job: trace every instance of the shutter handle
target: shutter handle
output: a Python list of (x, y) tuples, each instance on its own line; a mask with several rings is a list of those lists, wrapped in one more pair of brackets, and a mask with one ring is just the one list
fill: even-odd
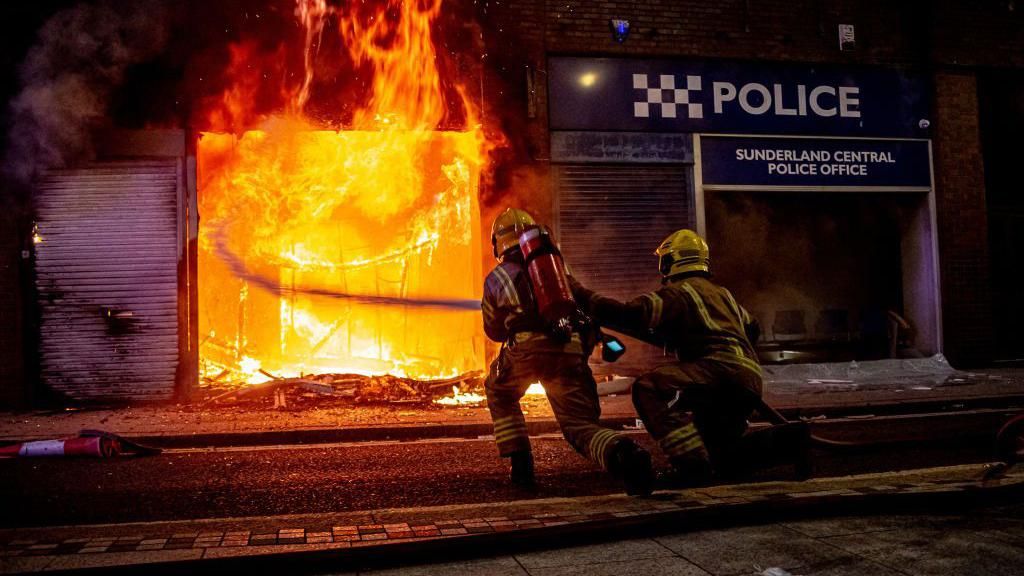
[(123, 319), (132, 318), (134, 315), (132, 311), (113, 308), (104, 306), (100, 308), (105, 317), (113, 319)]

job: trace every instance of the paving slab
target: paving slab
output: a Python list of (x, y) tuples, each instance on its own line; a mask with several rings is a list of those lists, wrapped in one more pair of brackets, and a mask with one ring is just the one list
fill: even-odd
[(938, 524), (942, 519), (928, 517), (899, 515), (881, 515), (868, 517), (840, 517), (784, 522), (782, 525), (807, 537), (820, 538), (857, 534), (862, 534), (919, 527), (923, 522)]
[[(793, 569), (790, 573), (801, 576), (904, 576), (903, 573), (855, 555), (848, 554), (829, 560), (816, 563), (805, 564)], [(750, 574), (749, 571), (742, 574)]]
[[(664, 557), (580, 564), (539, 568), (529, 568), (529, 575), (534, 576), (574, 576), (582, 574), (589, 576), (708, 576), (710, 574), (686, 560), (676, 556)], [(522, 559), (522, 555), (516, 557)]]
[(905, 574), (916, 575), (983, 574), (1006, 574), (1019, 573), (1024, 563), (1024, 547), (1009, 546), (984, 534), (967, 530), (948, 530), (926, 525), (919, 528), (907, 528), (899, 530), (838, 536), (826, 539), (829, 544)]
[[(808, 563), (814, 564), (831, 561), (850, 555), (836, 548), (821, 546), (820, 542), (781, 525), (765, 525), (729, 529), (704, 531), (656, 538), (659, 543), (708, 572), (717, 576), (755, 572), (757, 567), (779, 567), (791, 571)], [(722, 549), (730, 549), (730, 554), (722, 555)]]
[(201, 559), (204, 551), (200, 549), (192, 549), (190, 550), (150, 550), (135, 552), (114, 552), (98, 554), (84, 554), (55, 556), (50, 563), (46, 566), (45, 571), (72, 570), (118, 567), (127, 565), (138, 566), (149, 564), (169, 562), (178, 562)]
[(673, 552), (650, 539), (639, 539), (554, 549), (515, 556), (522, 565), (533, 574), (534, 569), (611, 562), (621, 562), (674, 556)]
[(37, 556), (15, 557), (8, 557), (0, 556), (0, 573), (5, 574), (19, 573), (38, 572), (44, 570), (55, 560), (55, 556)]
[(376, 576), (443, 576), (447, 575), (456, 576), (529, 576), (528, 572), (511, 555), (493, 558), (488, 558), (455, 562), (439, 563), (388, 569), (361, 571), (359, 575)]

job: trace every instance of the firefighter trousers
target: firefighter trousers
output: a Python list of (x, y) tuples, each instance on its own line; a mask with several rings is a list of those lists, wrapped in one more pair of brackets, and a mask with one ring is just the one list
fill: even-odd
[(501, 456), (506, 457), (517, 451), (530, 450), (530, 443), (520, 401), (531, 383), (541, 382), (564, 437), (576, 451), (608, 470), (614, 448), (624, 436), (599, 424), (600, 407), (595, 380), (584, 356), (578, 353), (539, 351), (513, 347), (504, 349), (491, 365), (485, 385), (488, 406), (493, 420), (495, 440)]
[(643, 375), (634, 382), (632, 393), (635, 407), (649, 432), (676, 466), (692, 462), (710, 462), (716, 469), (723, 459), (735, 451), (748, 426), (747, 419), (755, 409), (761, 388), (760, 377), (746, 369), (711, 360), (697, 360), (666, 365)]

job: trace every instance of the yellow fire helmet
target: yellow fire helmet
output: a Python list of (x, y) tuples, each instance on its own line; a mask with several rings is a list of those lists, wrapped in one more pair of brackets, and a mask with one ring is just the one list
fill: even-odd
[(680, 229), (667, 237), (655, 251), (655, 255), (659, 257), (659, 269), (662, 276), (668, 278), (679, 274), (699, 272), (710, 274), (710, 260), (708, 243), (695, 232), (689, 229)]
[(508, 208), (496, 217), (492, 225), (491, 236), (494, 258), (500, 258), (508, 250), (518, 245), (520, 235), (527, 226), (534, 225), (535, 221), (531, 215), (522, 209), (514, 208)]

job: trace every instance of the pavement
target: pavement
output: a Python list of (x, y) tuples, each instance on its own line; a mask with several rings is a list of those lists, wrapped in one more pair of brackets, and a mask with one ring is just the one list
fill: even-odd
[[(14, 412), (0, 412), (0, 443), (57, 438), (74, 435), (83, 429), (101, 429), (160, 446), (183, 447), (255, 445), (478, 436), (490, 433), (490, 416), (484, 405), (448, 406), (414, 404), (376, 405), (353, 405), (338, 401), (327, 401), (310, 392), (284, 409), (275, 409), (270, 397), (231, 405), (192, 404), (163, 404), (105, 408), (96, 407)], [(850, 416), (857, 417), (992, 408), (1024, 407), (1024, 369), (989, 369), (973, 372), (954, 370), (939, 357), (929, 359), (833, 364), (766, 366), (765, 400), (791, 418)], [(524, 397), (524, 409), (531, 434), (558, 432), (550, 407), (543, 395)], [(617, 427), (636, 425), (636, 415), (628, 393), (601, 397), (603, 420)]]
[[(975, 464), (789, 482), (769, 482), (658, 492), (648, 499), (609, 495), (297, 515), (158, 522), (12, 528), (0, 530), (0, 574), (71, 570), (145, 570), (146, 574), (249, 571), (333, 574), (606, 574), (786, 574), (931, 574), (941, 573), (1000, 574), (1020, 573), (1024, 556), (1024, 518), (1019, 500), (1024, 486), (1024, 470), (1013, 469), (1001, 480), (981, 481), (984, 465)], [(849, 516), (816, 521), (815, 517), (878, 513), (882, 516)], [(444, 557), (448, 564), (421, 564)]]

